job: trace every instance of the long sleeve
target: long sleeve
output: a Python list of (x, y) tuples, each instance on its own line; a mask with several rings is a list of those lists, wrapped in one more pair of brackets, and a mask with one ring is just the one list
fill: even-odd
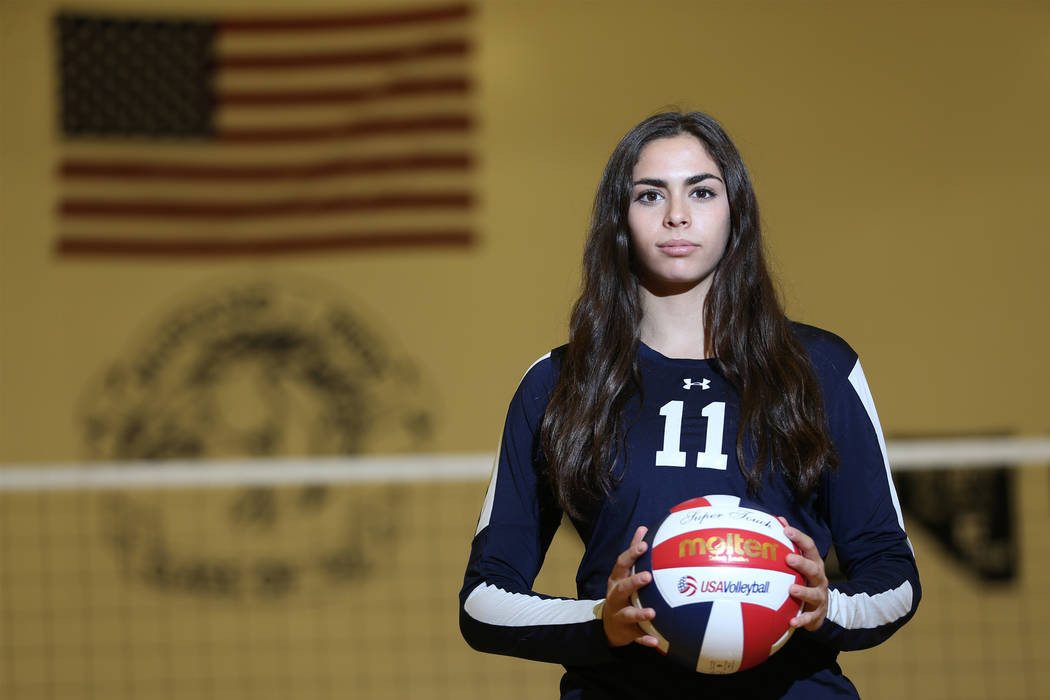
[(885, 640), (913, 616), (922, 595), (913, 551), (904, 529), (903, 519), (891, 477), (882, 430), (859, 359), (850, 349), (845, 357), (839, 356), (833, 364), (839, 377), (826, 397), (831, 436), (840, 456), (839, 471), (825, 476), (820, 499), (838, 558), (847, 580), (830, 586), (828, 615), (825, 622), (815, 635), (839, 650), (861, 649), (873, 646)]
[(465, 640), (477, 650), (565, 664), (582, 665), (606, 662), (612, 659), (595, 608), (600, 601), (553, 598), (531, 590), (562, 515), (549, 492), (537, 476), (534, 459), (539, 425), (554, 383), (555, 363), (549, 353), (528, 370), (511, 402), (494, 468), (473, 542), (460, 597), (460, 627)]

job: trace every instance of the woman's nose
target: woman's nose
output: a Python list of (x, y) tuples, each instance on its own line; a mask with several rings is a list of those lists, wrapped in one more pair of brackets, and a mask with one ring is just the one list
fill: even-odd
[(665, 219), (665, 225), (674, 228), (689, 225), (689, 217), (688, 212), (684, 204), (676, 199), (671, 199)]

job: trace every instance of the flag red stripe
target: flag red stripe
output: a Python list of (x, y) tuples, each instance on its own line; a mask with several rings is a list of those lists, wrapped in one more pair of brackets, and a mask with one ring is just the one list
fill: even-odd
[(456, 231), (420, 231), (396, 233), (352, 233), (323, 236), (307, 236), (293, 235), (276, 238), (223, 241), (188, 237), (175, 240), (142, 240), (101, 237), (91, 238), (83, 237), (59, 239), (57, 247), (57, 254), (71, 256), (207, 256), (216, 257), (246, 255), (267, 255), (353, 249), (364, 250), (434, 247), (467, 247), (474, 243), (475, 234), (468, 230)]
[(216, 94), (216, 101), (220, 107), (269, 106), (283, 106), (371, 102), (393, 97), (433, 94), (467, 94), (472, 88), (470, 81), (461, 77), (399, 81), (381, 85), (357, 88), (304, 90), (263, 91), (230, 90)]
[(354, 65), (369, 65), (399, 63), (418, 59), (467, 55), (472, 45), (465, 39), (452, 39), (410, 45), (364, 50), (298, 53), (229, 53), (216, 57), (216, 66), (221, 70), (260, 70), (312, 68)]
[(457, 19), (465, 19), (470, 16), (473, 8), (470, 4), (463, 3), (437, 7), (415, 8), (396, 11), (313, 16), (309, 17), (244, 17), (227, 19), (217, 23), (217, 30), (222, 33), (312, 31), (340, 30), (442, 22)]
[(320, 199), (241, 203), (147, 200), (136, 201), (81, 199), (65, 199), (60, 204), (60, 212), (64, 218), (137, 218), (150, 217), (204, 219), (229, 219), (291, 215), (309, 215), (384, 210), (406, 210), (439, 208), (466, 209), (474, 203), (471, 194), (463, 192), (429, 193), (418, 192), (389, 195), (350, 196)]
[(297, 180), (408, 171), (435, 170), (464, 171), (473, 167), (475, 160), (468, 154), (433, 155), (420, 154), (397, 157), (379, 158), (339, 159), (307, 164), (208, 165), (140, 160), (104, 160), (66, 159), (58, 170), (63, 177), (70, 178), (154, 180), (263, 181)]
[(376, 119), (343, 124), (309, 127), (263, 128), (230, 128), (219, 130), (215, 137), (220, 142), (241, 144), (252, 143), (275, 143), (299, 141), (309, 142), (352, 139), (380, 135), (435, 132), (467, 132), (473, 127), (473, 119), (467, 114), (452, 114), (415, 117)]

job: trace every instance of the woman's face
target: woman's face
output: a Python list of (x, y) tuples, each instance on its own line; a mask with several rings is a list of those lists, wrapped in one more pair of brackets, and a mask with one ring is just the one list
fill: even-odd
[(632, 174), (632, 186), (628, 217), (631, 239), (640, 282), (653, 294), (664, 295), (688, 291), (700, 285), (709, 289), (712, 276), (726, 249), (730, 227), (729, 203), (723, 175), (701, 141), (688, 133), (649, 142), (642, 150)]

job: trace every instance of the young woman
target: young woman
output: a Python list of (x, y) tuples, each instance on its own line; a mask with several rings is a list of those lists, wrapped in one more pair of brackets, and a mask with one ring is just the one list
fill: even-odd
[[(511, 402), (495, 468), (483, 506), (460, 597), (462, 633), (475, 649), (564, 664), (562, 698), (794, 698), (857, 697), (856, 691), (835, 662), (839, 650), (865, 648), (883, 641), (913, 615), (920, 598), (918, 575), (890, 477), (881, 429), (856, 353), (841, 339), (825, 331), (786, 320), (764, 263), (757, 205), (746, 168), (725, 131), (708, 115), (669, 113), (653, 116), (632, 129), (615, 148), (599, 184), (584, 259), (584, 286), (572, 314), (569, 343), (548, 353), (529, 368)], [(653, 649), (659, 641), (638, 626), (655, 612), (631, 606), (630, 594), (651, 581), (649, 573), (630, 574), (644, 547), (645, 524), (655, 524), (678, 502), (711, 493), (744, 496), (783, 518), (786, 534), (802, 552), (786, 560), (808, 583), (790, 591), (805, 608), (791, 623), (797, 630), (785, 647), (757, 667), (725, 676), (704, 675), (676, 666)], [(532, 585), (564, 512), (586, 545), (577, 576), (578, 599), (557, 599), (532, 591)], [(833, 545), (847, 580), (829, 584), (822, 561)]]

